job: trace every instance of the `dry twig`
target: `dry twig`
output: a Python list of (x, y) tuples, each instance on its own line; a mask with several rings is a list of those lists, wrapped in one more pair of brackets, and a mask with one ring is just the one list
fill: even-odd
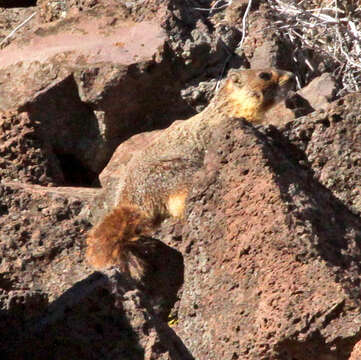
[[(247, 8), (246, 8), (242, 21), (242, 37), (240, 42), (238, 46), (239, 49), (242, 49), (244, 41), (245, 41), (247, 30), (247, 18), (252, 5), (252, 0), (248, 0)], [(226, 66), (232, 55), (233, 54), (229, 54), (223, 66), (222, 71), (217, 82), (215, 90), (218, 91)], [(232, 0), (230, 0), (229, 5), (231, 4)]]
[(277, 30), (280, 36), (286, 37), (293, 45), (295, 49), (295, 54), (293, 58), (297, 62), (303, 62), (313, 71), (315, 70), (312, 61), (307, 55), (307, 49), (314, 53), (317, 53), (334, 65), (334, 74), (338, 76), (342, 86), (339, 94), (354, 91), (358, 91), (361, 87), (361, 21), (360, 14), (361, 8), (347, 12), (341, 8), (336, 0), (329, 0), (327, 6), (308, 9), (303, 8), (302, 2), (293, 2), (282, 0), (267, 0), (273, 12), (273, 16), (275, 20), (272, 27)]
[(0, 43), (0, 49), (18, 30), (29, 22), (36, 14), (36, 12), (35, 12), (32, 14), (20, 24), (13, 29)]

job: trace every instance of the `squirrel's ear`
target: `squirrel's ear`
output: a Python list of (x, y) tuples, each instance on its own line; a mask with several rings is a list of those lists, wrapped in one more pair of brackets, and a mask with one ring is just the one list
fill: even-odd
[(225, 90), (230, 92), (234, 90), (235, 86), (233, 79), (231, 77), (227, 79), (224, 87)]

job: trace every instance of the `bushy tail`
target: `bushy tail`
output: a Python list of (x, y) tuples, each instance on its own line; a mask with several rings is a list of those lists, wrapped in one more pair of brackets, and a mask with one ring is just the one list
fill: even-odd
[(144, 251), (144, 244), (141, 240), (142, 236), (150, 236), (153, 228), (154, 227), (150, 218), (136, 206), (132, 205), (123, 205), (121, 204), (107, 215), (100, 224), (96, 225), (90, 232), (87, 238), (86, 260), (96, 269), (104, 269), (113, 266), (119, 267), (121, 271), (134, 274), (134, 269), (138, 274), (143, 272), (144, 265), (139, 255)]

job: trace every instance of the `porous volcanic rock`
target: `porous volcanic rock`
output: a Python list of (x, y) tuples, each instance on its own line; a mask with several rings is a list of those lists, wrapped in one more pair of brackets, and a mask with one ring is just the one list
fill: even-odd
[(86, 212), (81, 212), (92, 200), (98, 189), (83, 188), (59, 187), (45, 187), (37, 185), (23, 184), (19, 182), (4, 182), (0, 183), (1, 194), (0, 203), (0, 255), (2, 260), (0, 268), (1, 278), (9, 284), (6, 290), (40, 290), (48, 295), (51, 300), (55, 298), (64, 291), (86, 271), (82, 264), (82, 252), (84, 248), (84, 235), (89, 227), (89, 223), (86, 218)]
[(0, 91), (0, 110), (16, 109), (27, 111), (32, 121), (40, 122), (43, 137), (47, 137), (56, 154), (73, 157), (85, 167), (94, 172), (99, 172), (109, 158), (116, 145), (131, 134), (155, 124), (169, 123), (172, 119), (162, 117), (165, 108), (171, 107), (175, 113), (185, 111), (179, 96), (179, 84), (166, 54), (166, 33), (161, 27), (165, 10), (159, 12), (150, 20), (135, 22), (125, 18), (119, 10), (120, 5), (112, 4), (112, 6), (100, 6), (56, 22), (39, 27), (33, 32), (27, 32), (1, 51), (0, 80), (2, 84)]
[[(315, 56), (314, 73), (303, 63), (291, 63), (296, 52), (270, 28), (272, 18), (266, 1), (254, 1), (248, 17), (248, 35), (242, 49), (238, 48), (242, 33), (242, 20), (247, 1), (235, 1), (223, 11), (202, 11), (216, 3), (209, 0), (104, 0), (38, 0), (36, 7), (0, 9), (0, 40), (34, 12), (39, 14), (19, 29), (0, 52), (0, 350), (3, 359), (120, 359), (189, 360), (193, 359), (292, 360), (355, 360), (360, 358), (361, 322), (359, 297), (361, 268), (360, 117), (361, 95), (354, 93), (329, 105), (336, 87), (325, 74), (302, 92), (310, 103), (297, 96), (291, 112), (284, 104), (269, 115), (277, 126), (254, 127), (238, 119), (231, 119), (215, 133), (206, 156), (204, 166), (194, 178), (186, 215), (183, 220), (166, 219), (153, 237), (146, 239), (149, 265), (142, 281), (135, 282), (114, 268), (101, 274), (89, 268), (84, 259), (85, 236), (93, 221), (98, 219), (117, 203), (114, 188), (120, 189), (130, 159), (175, 119), (188, 118), (206, 105), (221, 77), (226, 75), (228, 68), (275, 66), (299, 72), (301, 84), (319, 75), (319, 59)], [(103, 190), (81, 187), (52, 187), (48, 185), (97, 185), (97, 176), (111, 157), (110, 162), (99, 177)], [(293, 118), (312, 110), (311, 106), (324, 109), (298, 119)]]
[(92, 359), (105, 357), (115, 359), (169, 359), (192, 359), (181, 340), (166, 323), (167, 316), (176, 298), (177, 292), (183, 281), (183, 260), (181, 254), (154, 239), (151, 256), (155, 267), (146, 280), (146, 287), (136, 283), (114, 271), (103, 274), (93, 272), (84, 261), (84, 236), (89, 228), (87, 205), (92, 202), (98, 190), (94, 189), (62, 187), (44, 187), (36, 185), (25, 185), (18, 182), (1, 182), (0, 187), (0, 325), (0, 349), (4, 359), (56, 359), (73, 358)]
[(164, 2), (160, 0), (140, 0), (126, 1), (122, 0), (118, 1), (110, 0), (50, 0), (39, 0), (37, 3), (40, 17), (43, 22), (49, 22), (65, 18), (86, 10), (91, 9), (100, 4), (108, 7), (117, 6), (119, 14), (125, 19), (130, 19), (138, 22), (151, 19), (157, 16), (157, 12), (161, 12), (164, 8)]
[(350, 358), (348, 359), (351, 360), (357, 360), (361, 358), (361, 341), (359, 341), (355, 346), (353, 350)]
[[(45, 23), (54, 21), (65, 18), (71, 14), (92, 8), (96, 5), (99, 4), (99, 0), (51, 0), (37, 0), (37, 6), (40, 20)], [(109, 1), (106, 2), (109, 3)]]
[(330, 73), (324, 73), (318, 77), (313, 80), (305, 87), (299, 90), (298, 94), (308, 101), (311, 107), (316, 110), (327, 109), (328, 106), (331, 100), (333, 100), (336, 89), (336, 85), (335, 81)]
[(290, 122), (282, 132), (299, 151), (295, 155), (303, 165), (312, 169), (315, 177), (352, 211), (356, 214), (361, 215), (361, 173), (361, 120), (360, 115), (361, 93), (353, 93), (335, 101), (326, 110), (313, 113)]
[(14, 111), (4, 113), (0, 113), (0, 176), (2, 180), (14, 180), (26, 183), (40, 184), (47, 185), (52, 183), (56, 183), (60, 184), (64, 183), (64, 176), (57, 158), (54, 154), (50, 145), (39, 133), (39, 129), (30, 120), (28, 114), (24, 112), (20, 114)]
[(179, 338), (169, 326), (157, 316), (145, 295), (136, 284), (128, 279), (122, 278), (116, 271), (105, 274), (95, 273), (75, 283), (54, 301), (49, 303), (45, 295), (39, 292), (10, 291), (11, 297), (7, 303), (7, 309), (0, 312), (1, 323), (0, 328), (2, 339), (0, 347), (4, 359), (63, 359), (67, 358), (76, 359), (95, 359), (102, 358), (131, 360), (158, 359), (192, 360), (193, 359)]
[(358, 300), (360, 291), (361, 257), (361, 221), (327, 189), (314, 179), (310, 171), (301, 167), (292, 157), (292, 148), (282, 147), (270, 136), (265, 136), (250, 125), (233, 120), (215, 135), (213, 145), (206, 156), (204, 168), (196, 176), (189, 202), (181, 249), (185, 257), (185, 281), (179, 311), (179, 320), (176, 330), (196, 359), (242, 359), (253, 360), (314, 359), (333, 360), (348, 359), (354, 346), (361, 336), (361, 324)]

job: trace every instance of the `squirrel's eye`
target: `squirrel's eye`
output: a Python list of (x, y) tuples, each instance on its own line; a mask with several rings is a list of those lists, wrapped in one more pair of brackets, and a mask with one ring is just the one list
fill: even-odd
[(261, 78), (263, 80), (267, 81), (271, 80), (272, 76), (272, 74), (267, 72), (262, 72), (259, 74), (259, 78)]

